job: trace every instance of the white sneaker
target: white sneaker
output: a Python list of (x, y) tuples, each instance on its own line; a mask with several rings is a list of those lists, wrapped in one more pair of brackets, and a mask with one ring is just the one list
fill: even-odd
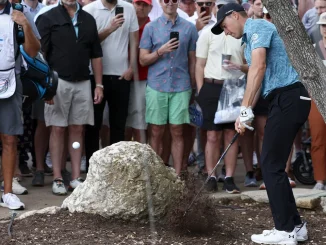
[(316, 184), (313, 189), (314, 190), (326, 190), (325, 185), (320, 183), (316, 183)]
[(86, 156), (82, 156), (81, 161), (81, 168), (80, 169), (82, 173), (85, 173), (86, 171)]
[(74, 180), (70, 181), (70, 185), (68, 190), (71, 191), (72, 191), (78, 186), (84, 182), (84, 179), (83, 179), (79, 177), (80, 178), (78, 178)]
[(48, 167), (51, 168), (52, 168), (52, 162), (50, 152), (48, 152), (46, 156), (46, 157), (45, 161)]
[(17, 210), (23, 210), (25, 209), (25, 205), (20, 200), (17, 196), (11, 193), (6, 193), (8, 194), (3, 194), (1, 198), (0, 206), (10, 208), (8, 209)]
[(297, 245), (297, 236), (296, 229), (295, 229), (291, 232), (279, 231), (275, 229), (272, 230), (266, 231), (265, 232), (264, 230), (262, 234), (256, 235), (256, 234), (251, 236), (251, 240), (256, 243), (263, 244), (271, 244), (290, 245)]
[[(12, 185), (12, 193), (16, 195), (24, 195), (28, 194), (28, 190), (24, 187), (19, 184), (19, 178), (15, 178), (17, 177), (13, 178)], [(4, 189), (4, 182), (2, 182), (1, 186), (1, 190), (3, 193)]]
[(299, 242), (303, 242), (308, 240), (308, 237), (307, 224), (305, 221), (304, 223), (300, 225), (295, 227), (296, 232), (297, 236), (297, 241)]
[(58, 195), (66, 195), (67, 193), (67, 191), (65, 187), (64, 183), (62, 179), (56, 179), (53, 181), (52, 190), (53, 194)]

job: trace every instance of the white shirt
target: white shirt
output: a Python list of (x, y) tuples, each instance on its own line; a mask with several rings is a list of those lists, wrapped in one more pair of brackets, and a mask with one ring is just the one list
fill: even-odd
[[(118, 0), (117, 6), (122, 6), (124, 9), (124, 15), (125, 21), (123, 25), (114, 32), (109, 35), (101, 44), (103, 53), (103, 75), (113, 75), (120, 76), (127, 70), (129, 66), (128, 55), (128, 51), (129, 39), (130, 33), (135, 32), (139, 30), (138, 21), (135, 10), (132, 4), (125, 1)], [(115, 7), (111, 10), (107, 9), (103, 4), (101, 0), (98, 0), (83, 7), (83, 10), (91, 14), (95, 18), (97, 26), (98, 32), (102, 31), (110, 25), (111, 19), (115, 17)]]
[(49, 5), (44, 7), (41, 9), (40, 10), (36, 15), (34, 18), (34, 22), (36, 22), (37, 18), (42, 14), (48, 11), (57, 6), (58, 6), (59, 2), (59, 0), (57, 4), (55, 4)]
[[(33, 17), (33, 20), (38, 13), (44, 6), (43, 4), (38, 2), (38, 3), (35, 9), (32, 8), (23, 1), (20, 3), (25, 6)], [(34, 0), (36, 1), (38, 0)]]
[[(161, 6), (159, 2), (159, 0), (152, 0), (152, 4), (153, 6), (151, 12), (149, 13), (149, 17), (151, 21), (153, 21), (159, 17), (163, 14), (163, 11)], [(178, 7), (177, 11), (180, 17), (185, 18), (183, 19), (187, 19), (189, 18), (188, 14), (183, 11), (179, 8)]]
[[(212, 14), (208, 24), (207, 25), (203, 27), (203, 29), (198, 32), (199, 37), (200, 36), (203, 30), (208, 29), (206, 28), (210, 28), (210, 29), (215, 25), (216, 21), (216, 19), (214, 15)], [(193, 16), (189, 17), (187, 20), (195, 25), (196, 25), (196, 22), (198, 18), (198, 15), (196, 11)]]

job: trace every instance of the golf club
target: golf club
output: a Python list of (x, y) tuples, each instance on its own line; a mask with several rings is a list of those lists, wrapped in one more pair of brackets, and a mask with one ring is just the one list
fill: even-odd
[(211, 176), (215, 171), (218, 166), (225, 156), (229, 149), (236, 140), (238, 138), (239, 134), (238, 131), (233, 137), (230, 143), (227, 147), (223, 153), (215, 166), (211, 172), (208, 176), (206, 180), (203, 184), (198, 192), (195, 196), (190, 204), (186, 210), (183, 216), (185, 216), (190, 209), (193, 204), (204, 187), (207, 183)]

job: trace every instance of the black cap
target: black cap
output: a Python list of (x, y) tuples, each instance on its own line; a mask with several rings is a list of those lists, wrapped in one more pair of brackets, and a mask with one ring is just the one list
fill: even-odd
[(229, 15), (233, 12), (240, 12), (245, 11), (244, 7), (239, 4), (235, 3), (229, 3), (219, 8), (219, 9), (217, 13), (217, 21), (213, 28), (211, 30), (213, 34), (218, 35), (222, 33), (223, 31), (223, 30), (220, 26), (220, 25), (223, 21), (225, 17)]

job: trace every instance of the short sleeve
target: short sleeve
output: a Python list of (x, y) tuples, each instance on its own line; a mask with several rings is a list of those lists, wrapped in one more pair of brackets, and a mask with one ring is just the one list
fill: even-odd
[(191, 25), (190, 31), (191, 30), (190, 36), (191, 35), (189, 47), (188, 52), (191, 51), (196, 51), (196, 45), (198, 38), (198, 33), (194, 25), (192, 24)]
[(151, 26), (150, 23), (149, 25), (148, 23), (145, 27), (143, 32), (142, 35), (140, 42), (139, 48), (141, 49), (152, 50), (153, 45), (152, 44)]
[(254, 25), (248, 37), (248, 43), (250, 43), (251, 50), (253, 50), (259, 48), (270, 48), (271, 42), (273, 37), (276, 30), (276, 28), (273, 28), (269, 25), (267, 25), (263, 26), (255, 24), (257, 25)]
[(102, 49), (99, 38), (97, 28), (95, 19), (91, 16), (93, 24), (93, 28), (92, 29), (94, 33), (93, 34), (94, 39), (92, 44), (92, 48), (90, 56), (90, 58), (95, 59), (95, 58), (99, 58), (103, 56), (102, 51)]
[(209, 40), (210, 32), (211, 32), (209, 28), (209, 31), (205, 30), (202, 33), (199, 37), (198, 41), (197, 42), (196, 57), (199, 58), (203, 58), (207, 59), (208, 55), (209, 47)]
[(132, 8), (131, 13), (130, 21), (131, 21), (129, 29), (129, 32), (135, 32), (139, 30), (139, 28), (137, 16), (134, 8)]

